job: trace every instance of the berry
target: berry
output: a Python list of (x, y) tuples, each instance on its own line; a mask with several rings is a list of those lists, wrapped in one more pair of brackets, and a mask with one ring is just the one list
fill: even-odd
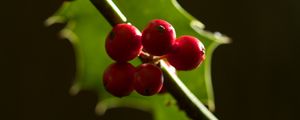
[(119, 24), (114, 27), (108, 36), (107, 36), (105, 45), (107, 54), (114, 60), (120, 62), (124, 62), (129, 61), (133, 59), (138, 56), (142, 49), (141, 36), (141, 34), (139, 30), (135, 27), (129, 24), (124, 24)]
[(142, 95), (146, 96), (150, 96), (155, 94), (159, 92), (161, 89), (163, 85), (163, 78), (162, 71), (158, 67), (153, 64), (147, 63), (143, 64), (142, 64), (138, 67), (136, 72), (135, 75), (134, 87), (136, 91)]
[(164, 84), (159, 92), (159, 94), (163, 94), (167, 92), (165, 85)]
[(172, 52), (167, 55), (167, 58), (168, 62), (178, 70), (191, 70), (196, 68), (202, 63), (205, 58), (205, 50), (204, 46), (197, 38), (190, 36), (185, 35), (178, 38), (175, 42)]
[(123, 63), (115, 63), (110, 65), (105, 71), (103, 75), (103, 83), (106, 90), (113, 95), (119, 97), (127, 96), (133, 91), (133, 87), (135, 68), (129, 63), (125, 63), (121, 62)]
[(176, 38), (176, 36), (175, 31), (171, 24), (163, 20), (157, 19), (156, 20), (152, 20), (148, 25), (143, 31), (142, 36), (142, 43), (145, 51), (153, 55), (160, 56), (168, 53), (171, 49), (172, 45), (173, 45)]

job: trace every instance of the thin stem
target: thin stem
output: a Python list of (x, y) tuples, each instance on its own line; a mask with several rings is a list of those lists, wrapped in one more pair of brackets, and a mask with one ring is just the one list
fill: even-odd
[[(163, 73), (165, 80), (165, 86), (167, 90), (177, 101), (177, 105), (178, 105), (180, 109), (184, 110), (188, 116), (192, 119), (199, 120), (205, 119), (206, 120), (217, 120), (217, 119), (201, 102), (184, 84), (178, 77), (177, 75), (170, 70), (167, 64), (162, 60), (160, 60), (160, 64), (162, 68)], [(91, 1), (94, 5), (102, 14), (113, 27), (117, 24), (127, 22), (126, 18), (111, 0), (91, 0)], [(140, 57), (141, 61), (143, 61), (144, 57)]]
[(177, 105), (181, 108), (179, 109), (185, 110), (186, 114), (191, 118), (197, 120), (203, 120), (201, 119), (210, 120), (217, 120), (217, 119), (201, 102), (184, 84), (178, 77), (175, 73), (172, 72), (166, 63), (162, 60), (160, 62), (163, 72), (165, 80), (165, 84), (164, 84), (168, 92), (177, 100)]
[(118, 8), (113, 2), (112, 0), (91, 0), (91, 1), (98, 10), (106, 19), (111, 25), (111, 26), (115, 26), (116, 24), (123, 23), (127, 22), (127, 19), (126, 18), (121, 12)]

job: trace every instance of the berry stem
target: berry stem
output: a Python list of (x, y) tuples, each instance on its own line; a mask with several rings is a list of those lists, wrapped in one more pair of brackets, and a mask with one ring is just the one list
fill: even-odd
[(111, 26), (115, 26), (117, 24), (123, 23), (127, 22), (127, 19), (121, 12), (113, 2), (112, 0), (91, 0), (91, 1), (93, 4), (98, 10), (106, 19), (110, 24)]
[(165, 80), (165, 84), (164, 84), (166, 88), (170, 93), (177, 101), (177, 105), (178, 105), (180, 109), (185, 110), (186, 113), (190, 118), (198, 120), (203, 120), (201, 119), (210, 120), (217, 120), (217, 119), (201, 102), (184, 84), (175, 73), (172, 72), (172, 70), (170, 70), (167, 64), (162, 60), (160, 60), (160, 64), (162, 69)]
[[(217, 120), (217, 119), (204, 105), (184, 84), (178, 77), (177, 75), (170, 70), (169, 69), (166, 63), (162, 60), (160, 60), (160, 62), (165, 80), (165, 86), (168, 91), (177, 101), (177, 105), (178, 105), (180, 109), (184, 110), (188, 116), (192, 119), (199, 120), (205, 119), (206, 120)], [(90, 0), (93, 4), (98, 10), (106, 19), (110, 24), (110, 25), (114, 26), (117, 24), (128, 22), (126, 18), (116, 6), (113, 2), (112, 0)], [(140, 56), (141, 61), (145, 61), (144, 58)]]

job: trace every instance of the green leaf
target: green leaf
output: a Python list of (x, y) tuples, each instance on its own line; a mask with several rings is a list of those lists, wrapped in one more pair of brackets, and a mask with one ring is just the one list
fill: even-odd
[[(91, 3), (89, 0), (77, 0), (72, 2), (65, 2), (55, 14), (47, 19), (46, 25), (65, 22), (67, 23), (66, 27), (61, 31), (61, 35), (71, 41), (75, 49), (77, 65), (76, 78), (73, 85), (70, 90), (71, 94), (75, 94), (82, 90), (93, 90), (98, 92), (99, 96), (99, 103), (96, 108), (96, 112), (101, 114), (105, 112), (106, 109), (123, 106), (127, 107), (131, 107), (152, 112), (155, 119), (159, 120), (168, 119), (181, 120), (188, 119), (184, 113), (178, 109), (173, 98), (169, 94), (146, 97), (134, 93), (129, 96), (120, 99), (112, 96), (105, 91), (102, 84), (102, 76), (103, 72), (108, 65), (113, 62), (107, 55), (104, 48), (105, 39), (111, 28), (109, 24)], [(141, 30), (145, 27), (150, 20), (155, 19), (163, 19), (169, 22), (174, 26), (177, 36), (186, 35), (193, 35), (200, 39), (204, 44), (206, 48), (206, 60), (198, 69), (186, 72), (178, 72), (179, 77), (198, 98), (212, 109), (214, 109), (214, 103), (210, 72), (210, 63), (213, 51), (218, 45), (229, 42), (229, 39), (219, 33), (214, 34), (203, 30), (204, 29), (204, 25), (186, 12), (179, 5), (175, 0), (114, 0), (117, 6), (127, 18), (130, 23), (131, 23)], [(141, 64), (139, 60), (136, 59), (131, 62), (135, 65)]]

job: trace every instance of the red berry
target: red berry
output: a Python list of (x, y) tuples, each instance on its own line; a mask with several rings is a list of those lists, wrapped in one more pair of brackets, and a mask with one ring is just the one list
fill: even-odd
[(146, 96), (150, 96), (155, 94), (159, 92), (161, 89), (163, 85), (163, 77), (161, 69), (154, 65), (149, 63), (144, 63), (146, 64), (142, 64), (138, 67), (136, 72), (135, 75), (134, 87), (136, 91), (142, 95)]
[(159, 94), (163, 94), (167, 92), (165, 85), (164, 84), (159, 92)]
[(205, 58), (205, 50), (204, 46), (197, 38), (190, 36), (185, 35), (180, 37), (176, 40), (174, 45), (173, 47), (173, 51), (167, 55), (167, 58), (168, 62), (178, 70), (191, 70), (196, 68), (202, 63)]
[(174, 29), (171, 24), (163, 20), (157, 19), (156, 20), (152, 20), (148, 25), (143, 31), (142, 36), (142, 43), (145, 51), (153, 55), (155, 55), (160, 56), (168, 53), (171, 49), (172, 45), (173, 45), (176, 38), (175, 30)]
[(129, 61), (133, 59), (138, 56), (142, 49), (141, 36), (141, 34), (139, 30), (135, 27), (129, 24), (124, 24), (126, 23), (122, 24), (119, 24), (114, 27), (108, 36), (107, 36), (105, 45), (107, 54), (113, 59), (116, 61), (120, 62), (124, 62)]
[(115, 64), (111, 64), (105, 71), (103, 75), (103, 83), (106, 90), (113, 95), (119, 97), (127, 96), (133, 91), (133, 87), (135, 68), (129, 63), (113, 63)]

